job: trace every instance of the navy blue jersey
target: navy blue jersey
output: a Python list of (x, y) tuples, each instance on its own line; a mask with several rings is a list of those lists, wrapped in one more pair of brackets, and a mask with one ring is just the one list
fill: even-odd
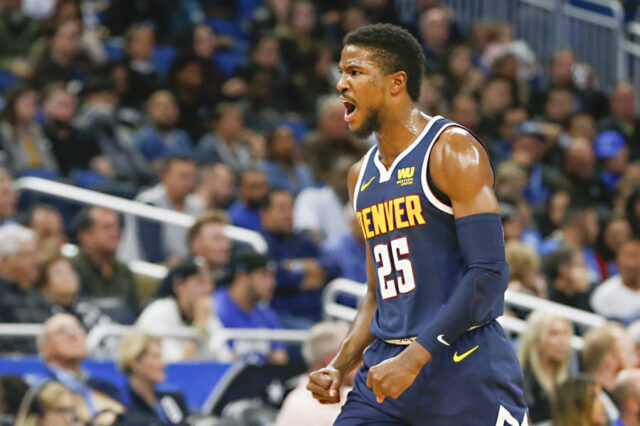
[[(431, 119), (416, 140), (397, 157), (388, 170), (379, 159), (378, 147), (374, 146), (365, 156), (355, 189), (353, 198), (355, 210), (372, 255), (377, 283), (378, 304), (371, 326), (371, 332), (383, 340), (396, 339), (416, 336), (430, 324), (455, 290), (466, 270), (457, 241), (453, 212), (451, 206), (436, 196), (427, 177), (429, 156), (434, 143), (442, 132), (450, 126), (462, 126), (437, 115)], [(502, 302), (484, 320), (488, 321), (502, 314)]]

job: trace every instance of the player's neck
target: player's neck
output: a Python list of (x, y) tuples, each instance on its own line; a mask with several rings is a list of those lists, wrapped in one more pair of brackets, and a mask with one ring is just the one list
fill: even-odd
[(386, 167), (390, 167), (396, 157), (406, 149), (422, 132), (429, 121), (416, 105), (412, 103), (398, 108), (388, 108), (384, 117), (382, 117), (380, 129), (377, 133), (379, 144), (380, 159)]

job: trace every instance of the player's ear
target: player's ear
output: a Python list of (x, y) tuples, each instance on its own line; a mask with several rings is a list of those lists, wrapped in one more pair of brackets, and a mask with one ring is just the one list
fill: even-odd
[(390, 74), (390, 81), (391, 85), (390, 86), (391, 94), (394, 96), (400, 94), (404, 90), (406, 90), (407, 76), (406, 72), (402, 71), (397, 71), (397, 72)]

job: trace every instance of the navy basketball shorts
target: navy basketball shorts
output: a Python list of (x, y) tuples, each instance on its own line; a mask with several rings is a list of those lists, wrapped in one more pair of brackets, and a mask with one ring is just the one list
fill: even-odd
[(377, 338), (364, 352), (364, 364), (356, 375), (354, 386), (334, 425), (340, 426), (375, 425), (482, 426), (527, 426), (527, 409), (522, 390), (523, 375), (519, 362), (502, 328), (495, 320), (486, 325), (468, 332), (450, 346), (438, 353), (423, 369), (409, 388), (396, 399), (386, 397), (382, 403), (378, 403), (372, 390), (366, 386), (369, 368), (399, 354), (407, 346), (390, 344)]

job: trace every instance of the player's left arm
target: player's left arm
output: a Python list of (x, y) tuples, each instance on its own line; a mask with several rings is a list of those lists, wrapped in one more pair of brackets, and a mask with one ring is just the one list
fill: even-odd
[(505, 261), (504, 241), (497, 200), (493, 188), (493, 172), (485, 149), (470, 133), (460, 127), (452, 127), (443, 132), (434, 146), (429, 160), (431, 177), (438, 188), (451, 198), (458, 241), (466, 269), (462, 280), (448, 301), (440, 310), (433, 324), (419, 334), (416, 341), (398, 356), (385, 361), (370, 370), (369, 379), (372, 388), (379, 397), (389, 396), (396, 398), (411, 385), (424, 365), (439, 351), (444, 349), (472, 327), (483, 321), (502, 298), (508, 282), (508, 267)]

